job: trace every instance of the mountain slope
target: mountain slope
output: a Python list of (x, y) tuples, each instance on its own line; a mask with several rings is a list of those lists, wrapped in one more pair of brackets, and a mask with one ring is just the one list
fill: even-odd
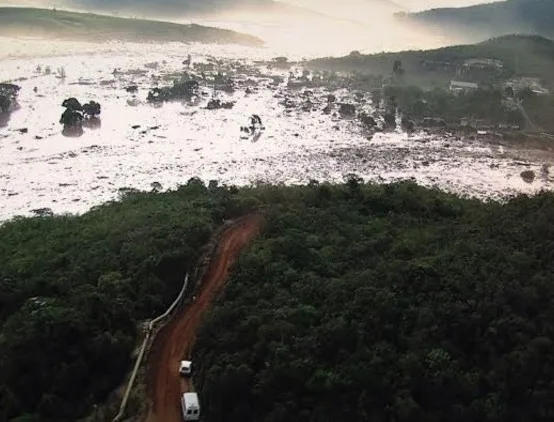
[(405, 20), (433, 27), (446, 34), (463, 34), (469, 40), (474, 41), (514, 33), (522, 33), (539, 35), (550, 38), (554, 38), (554, 0), (507, 0), (506, 1), (461, 8), (445, 8), (435, 9), (413, 14), (404, 14), (398, 15), (401, 20)]
[(20, 36), (93, 41), (121, 40), (119, 41), (195, 42), (233, 44), (256, 46), (263, 46), (263, 41), (258, 38), (245, 34), (218, 28), (196, 25), (184, 25), (157, 21), (119, 18), (101, 15), (28, 8), (16, 8), (6, 7), (0, 9), (0, 36)]
[(371, 55), (354, 55), (338, 58), (319, 58), (308, 63), (311, 67), (336, 71), (359, 71), (376, 75), (380, 74), (386, 76), (391, 74), (395, 60), (401, 60), (407, 82), (421, 84), (439, 85), (455, 77), (455, 73), (429, 71), (421, 65), (425, 62), (447, 62), (453, 65), (460, 64), (469, 59), (478, 58), (486, 58), (500, 60), (504, 65), (506, 76), (512, 75), (538, 77), (554, 87), (554, 75), (551, 71), (554, 67), (554, 41), (538, 36), (508, 35), (476, 44), (455, 46), (423, 51), (407, 51), (395, 53), (383, 53)]

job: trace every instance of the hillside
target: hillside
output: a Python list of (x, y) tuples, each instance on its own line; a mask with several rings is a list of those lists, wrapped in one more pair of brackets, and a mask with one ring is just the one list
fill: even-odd
[(516, 33), (520, 33), (540, 35), (545, 37), (554, 38), (554, 2), (550, 0), (506, 0), (506, 1), (461, 8), (445, 8), (435, 9), (413, 14), (405, 14), (398, 16), (403, 19), (437, 29), (445, 34), (454, 34), (462, 36), (470, 42), (480, 41), (487, 38)]
[(229, 30), (197, 25), (184, 25), (157, 21), (120, 18), (100, 15), (48, 10), (44, 9), (0, 7), (0, 36), (39, 37), (57, 39), (87, 41), (109, 41), (113, 40), (122, 41), (151, 42), (193, 42), (231, 44), (254, 46), (263, 46), (263, 41), (255, 37)]
[[(406, 82), (418, 85), (443, 85), (456, 76), (456, 67), (471, 59), (491, 59), (500, 60), (504, 66), (503, 71), (499, 76), (505, 78), (513, 76), (526, 76), (540, 78), (550, 85), (554, 84), (554, 42), (548, 39), (537, 36), (513, 35), (507, 35), (476, 44), (454, 46), (431, 50), (407, 51), (395, 53), (383, 53), (371, 55), (352, 54), (348, 56), (337, 58), (322, 58), (307, 62), (310, 67), (326, 70), (360, 72), (386, 76), (391, 75), (395, 60), (400, 60), (405, 73)], [(444, 62), (445, 66), (441, 70), (430, 68), (425, 62)]]

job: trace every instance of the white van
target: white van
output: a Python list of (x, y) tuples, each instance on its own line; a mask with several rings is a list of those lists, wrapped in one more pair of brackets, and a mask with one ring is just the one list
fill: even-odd
[(183, 393), (181, 400), (181, 405), (183, 417), (184, 421), (198, 421), (200, 416), (200, 408), (197, 393)]

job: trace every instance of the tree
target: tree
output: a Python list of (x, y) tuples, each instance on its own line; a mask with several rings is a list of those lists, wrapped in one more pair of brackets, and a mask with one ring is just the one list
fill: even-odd
[(402, 66), (402, 62), (399, 60), (395, 60), (393, 66), (393, 74), (397, 77), (395, 78), (400, 79), (403, 75), (404, 74), (404, 70)]

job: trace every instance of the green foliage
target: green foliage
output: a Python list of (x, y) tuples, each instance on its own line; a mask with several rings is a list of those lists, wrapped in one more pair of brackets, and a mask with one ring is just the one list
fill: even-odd
[(336, 186), (314, 182), (305, 188), (263, 188), (259, 198), (270, 205), (264, 233), (241, 258), (225, 292), (204, 322), (194, 352), (195, 384), (200, 394), (207, 421), (328, 421), (337, 420), (372, 421), (551, 421), (554, 414), (552, 379), (554, 375), (554, 293), (551, 282), (554, 271), (554, 194), (541, 194), (532, 198), (521, 196), (504, 205), (465, 200), (407, 183), (384, 186), (367, 186), (351, 174), (346, 185)]
[(211, 185), (209, 190), (199, 179), (191, 179), (187, 185), (168, 193), (145, 193), (129, 190), (122, 192), (122, 201), (102, 205), (81, 216), (66, 216), (17, 218), (0, 226), (0, 421), (74, 421), (95, 403), (99, 403), (121, 382), (130, 365), (130, 355), (137, 341), (137, 322), (159, 315), (174, 299), (182, 284), (185, 273), (196, 265), (201, 248), (224, 219), (241, 215), (249, 209), (238, 196), (226, 188)]

